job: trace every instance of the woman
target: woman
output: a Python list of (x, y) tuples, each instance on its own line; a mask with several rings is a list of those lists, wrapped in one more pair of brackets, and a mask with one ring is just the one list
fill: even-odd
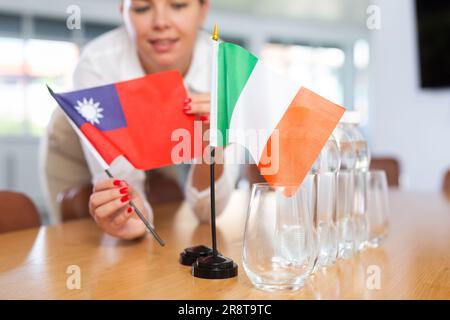
[[(74, 74), (74, 84), (76, 89), (101, 85), (126, 80), (161, 71), (178, 69), (182, 74), (190, 96), (185, 102), (182, 112), (196, 115), (207, 127), (210, 104), (209, 92), (210, 88), (211, 42), (210, 35), (200, 30), (205, 20), (209, 5), (208, 0), (124, 0), (120, 7), (125, 26), (106, 33), (86, 46)], [(97, 224), (107, 233), (125, 239), (133, 239), (145, 235), (145, 227), (133, 211), (129, 204), (132, 199), (152, 222), (153, 216), (151, 207), (144, 197), (144, 172), (136, 170), (124, 159), (120, 158), (112, 164), (111, 170), (117, 179), (108, 179), (99, 165), (85, 148), (84, 153), (88, 164), (94, 185), (93, 193), (89, 203), (89, 210)], [(186, 184), (186, 198), (201, 223), (209, 220), (209, 166), (203, 163), (191, 165)], [(237, 166), (217, 165), (216, 166), (216, 201), (218, 214), (225, 207), (238, 175)], [(52, 141), (51, 133), (56, 121), (52, 120), (48, 141)], [(47, 176), (52, 176), (51, 166), (46, 163)]]

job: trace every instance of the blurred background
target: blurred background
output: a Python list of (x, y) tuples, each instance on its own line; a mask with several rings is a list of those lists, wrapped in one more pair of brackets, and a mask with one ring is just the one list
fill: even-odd
[[(222, 38), (242, 45), (282, 72), (302, 81), (304, 85), (348, 109), (361, 112), (363, 119), (363, 130), (373, 157), (394, 158), (400, 167), (399, 186), (404, 189), (437, 192), (442, 189), (444, 174), (450, 167), (450, 56), (449, 52), (450, 10), (444, 1), (402, 0), (211, 0), (211, 10), (206, 27), (209, 31), (215, 21), (219, 23)], [(60, 89), (70, 89), (72, 74), (83, 46), (90, 40), (120, 24), (119, 0), (24, 0), (18, 1), (0, 0), (0, 189), (10, 189), (24, 192), (32, 198), (45, 218), (44, 200), (40, 189), (38, 163), (40, 141), (55, 105), (45, 87), (46, 82)], [(79, 8), (81, 16), (81, 27), (72, 30), (66, 26), (67, 17)]]

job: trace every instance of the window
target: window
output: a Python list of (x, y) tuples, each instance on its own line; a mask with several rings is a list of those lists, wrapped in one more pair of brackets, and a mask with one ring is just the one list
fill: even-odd
[(2, 33), (6, 33), (12, 35), (17, 35), (20, 33), (21, 27), (21, 19), (19, 16), (0, 13), (0, 30), (2, 30)]
[[(84, 22), (81, 30), (69, 30), (64, 19), (41, 17), (24, 18), (18, 15), (0, 14), (0, 98), (0, 136), (13, 135), (32, 135), (39, 136), (43, 134), (56, 104), (49, 94), (46, 88), (47, 84), (59, 91), (71, 89), (72, 75), (78, 59), (81, 45), (98, 36), (116, 27), (114, 24), (104, 24)], [(27, 31), (22, 30), (25, 24)]]
[(4, 53), (0, 57), (0, 95), (1, 99), (0, 106), (0, 134), (4, 135), (10, 133), (19, 133), (22, 129), (22, 121), (24, 117), (24, 98), (22, 90), (24, 79), (22, 75), (23, 71), (23, 55), (24, 57), (23, 42), (21, 39), (0, 38), (0, 51)]
[(0, 103), (0, 135), (41, 135), (47, 125), (53, 110), (56, 106), (46, 88), (46, 84), (55, 87), (59, 90), (70, 89), (72, 74), (79, 56), (79, 50), (77, 45), (72, 42), (34, 39), (25, 40), (16, 38), (0, 38), (0, 76), (0, 95), (3, 99)]
[(353, 50), (353, 55), (354, 59), (353, 63), (354, 69), (354, 109), (358, 111), (362, 114), (363, 120), (363, 125), (367, 123), (368, 119), (369, 97), (368, 86), (369, 88), (369, 79), (368, 68), (370, 60), (370, 54), (369, 43), (365, 40), (362, 39), (355, 42)]
[(72, 38), (75, 30), (71, 30), (67, 28), (65, 19), (56, 19), (44, 17), (35, 17), (33, 20), (34, 37), (41, 39), (59, 39), (63, 40)]
[(293, 44), (295, 45), (272, 43), (268, 43), (263, 47), (261, 58), (267, 63), (280, 72), (299, 82), (306, 87), (322, 95), (332, 101), (339, 104), (343, 104), (344, 100), (343, 71), (344, 73), (345, 54), (342, 49), (335, 47), (325, 47)]
[(239, 37), (225, 35), (221, 35), (220, 38), (222, 41), (227, 42), (233, 43), (247, 49), (247, 43), (246, 39)]
[(117, 27), (117, 25), (104, 24), (92, 23), (84, 23), (83, 26), (83, 34), (86, 41), (86, 42), (91, 40)]

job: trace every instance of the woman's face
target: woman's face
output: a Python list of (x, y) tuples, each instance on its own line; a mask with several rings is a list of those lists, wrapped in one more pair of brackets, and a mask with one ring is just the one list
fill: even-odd
[(208, 2), (207, 0), (202, 4), (200, 0), (124, 0), (122, 10), (127, 28), (136, 41), (139, 57), (143, 66), (147, 73), (175, 69), (179, 69), (184, 75), (188, 70), (195, 44), (197, 33), (205, 20), (208, 7)]

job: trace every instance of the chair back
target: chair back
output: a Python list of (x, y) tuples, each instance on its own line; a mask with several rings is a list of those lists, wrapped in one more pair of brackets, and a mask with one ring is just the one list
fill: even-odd
[(32, 200), (24, 194), (12, 191), (0, 191), (0, 233), (3, 233), (13, 231), (40, 226), (40, 217), (37, 209)]

